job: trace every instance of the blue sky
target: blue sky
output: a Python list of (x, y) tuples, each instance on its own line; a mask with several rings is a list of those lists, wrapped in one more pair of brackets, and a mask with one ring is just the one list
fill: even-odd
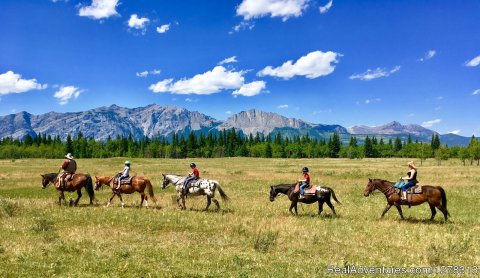
[(465, 136), (480, 135), (480, 5), (480, 1), (440, 1), (240, 0), (164, 0), (160, 1), (132, 0), (1, 0), (0, 8), (0, 115), (26, 111), (33, 113), (79, 111), (114, 104), (127, 107), (137, 107), (155, 103), (162, 105), (174, 105), (201, 112), (219, 119), (225, 119), (230, 115), (247, 109), (256, 108), (306, 120), (314, 123), (339, 124), (347, 127), (359, 124), (379, 125), (392, 121), (421, 124), (441, 133), (453, 132)]

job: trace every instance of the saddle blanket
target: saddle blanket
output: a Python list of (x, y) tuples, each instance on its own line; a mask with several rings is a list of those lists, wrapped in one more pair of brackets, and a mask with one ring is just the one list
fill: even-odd
[[(312, 185), (304, 189), (304, 195), (314, 195), (318, 192), (329, 192), (327, 191), (329, 190), (322, 186), (316, 186)], [(299, 186), (296, 186), (295, 192), (298, 192), (299, 190)]]
[[(123, 185), (130, 185), (132, 180), (135, 176), (130, 176), (130, 177), (123, 179), (122, 179), (120, 184)], [(117, 184), (118, 180), (118, 177), (117, 177), (114, 182), (114, 184)]]
[[(416, 185), (412, 187), (407, 189), (407, 194), (420, 194), (424, 191), (422, 191), (422, 186)], [(400, 188), (399, 190), (397, 187), (396, 191), (399, 195), (400, 193)]]

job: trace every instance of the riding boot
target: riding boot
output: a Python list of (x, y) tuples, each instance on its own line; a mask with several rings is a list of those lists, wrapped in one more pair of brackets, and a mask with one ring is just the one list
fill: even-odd
[(401, 199), (406, 201), (407, 199), (407, 192), (406, 191), (402, 191), (402, 194)]

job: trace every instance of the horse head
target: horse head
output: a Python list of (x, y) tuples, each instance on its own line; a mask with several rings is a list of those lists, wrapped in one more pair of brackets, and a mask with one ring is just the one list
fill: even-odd
[(364, 191), (364, 196), (367, 197), (376, 189), (376, 185), (374, 181), (375, 180), (373, 180), (369, 178), (369, 181)]
[(270, 194), (270, 201), (273, 202), (278, 194), (278, 193), (274, 188), (273, 186), (269, 186), (271, 187)]
[(162, 189), (165, 189), (168, 185), (170, 182), (170, 181), (166, 176), (165, 174), (162, 174), (163, 177), (162, 182)]
[(42, 189), (45, 189), (48, 185), (50, 182), (47, 178), (46, 175), (41, 175), (42, 179)]
[(95, 190), (99, 190), (104, 184), (109, 184), (113, 179), (106, 176), (101, 176), (99, 177), (95, 176)]

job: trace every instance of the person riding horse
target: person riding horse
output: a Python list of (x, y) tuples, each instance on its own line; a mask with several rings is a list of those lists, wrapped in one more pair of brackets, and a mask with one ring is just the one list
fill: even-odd
[(65, 176), (70, 178), (68, 179), (72, 179), (72, 178), (75, 173), (77, 169), (77, 165), (75, 160), (71, 153), (68, 153), (65, 157), (65, 159), (62, 164), (60, 172), (57, 177), (57, 181), (56, 185), (55, 185), (57, 189), (65, 186), (66, 181), (64, 181)]
[(192, 170), (192, 172), (188, 174), (188, 176), (185, 180), (183, 185), (183, 189), (185, 193), (188, 193), (188, 186), (190, 182), (200, 179), (199, 171), (195, 163), (191, 162), (193, 163), (190, 163), (190, 167)]
[(308, 173), (309, 171), (308, 167), (303, 167), (302, 171), (303, 173), (303, 179), (298, 180), (298, 183), (300, 183), (300, 199), (304, 198), (304, 194), (305, 188), (309, 187), (310, 183), (310, 177)]
[(114, 190), (117, 191), (120, 189), (121, 185), (121, 180), (129, 177), (130, 167), (131, 164), (130, 161), (126, 160), (124, 164), (125, 164), (124, 170), (123, 171), (118, 173), (118, 177), (117, 184)]
[(401, 188), (402, 193), (401, 197), (402, 201), (407, 199), (406, 193), (407, 195), (407, 189), (414, 186), (418, 183), (417, 178), (417, 169), (413, 161), (409, 161), (411, 162), (408, 162), (409, 171), (407, 172), (407, 176), (400, 178), (406, 182)]

